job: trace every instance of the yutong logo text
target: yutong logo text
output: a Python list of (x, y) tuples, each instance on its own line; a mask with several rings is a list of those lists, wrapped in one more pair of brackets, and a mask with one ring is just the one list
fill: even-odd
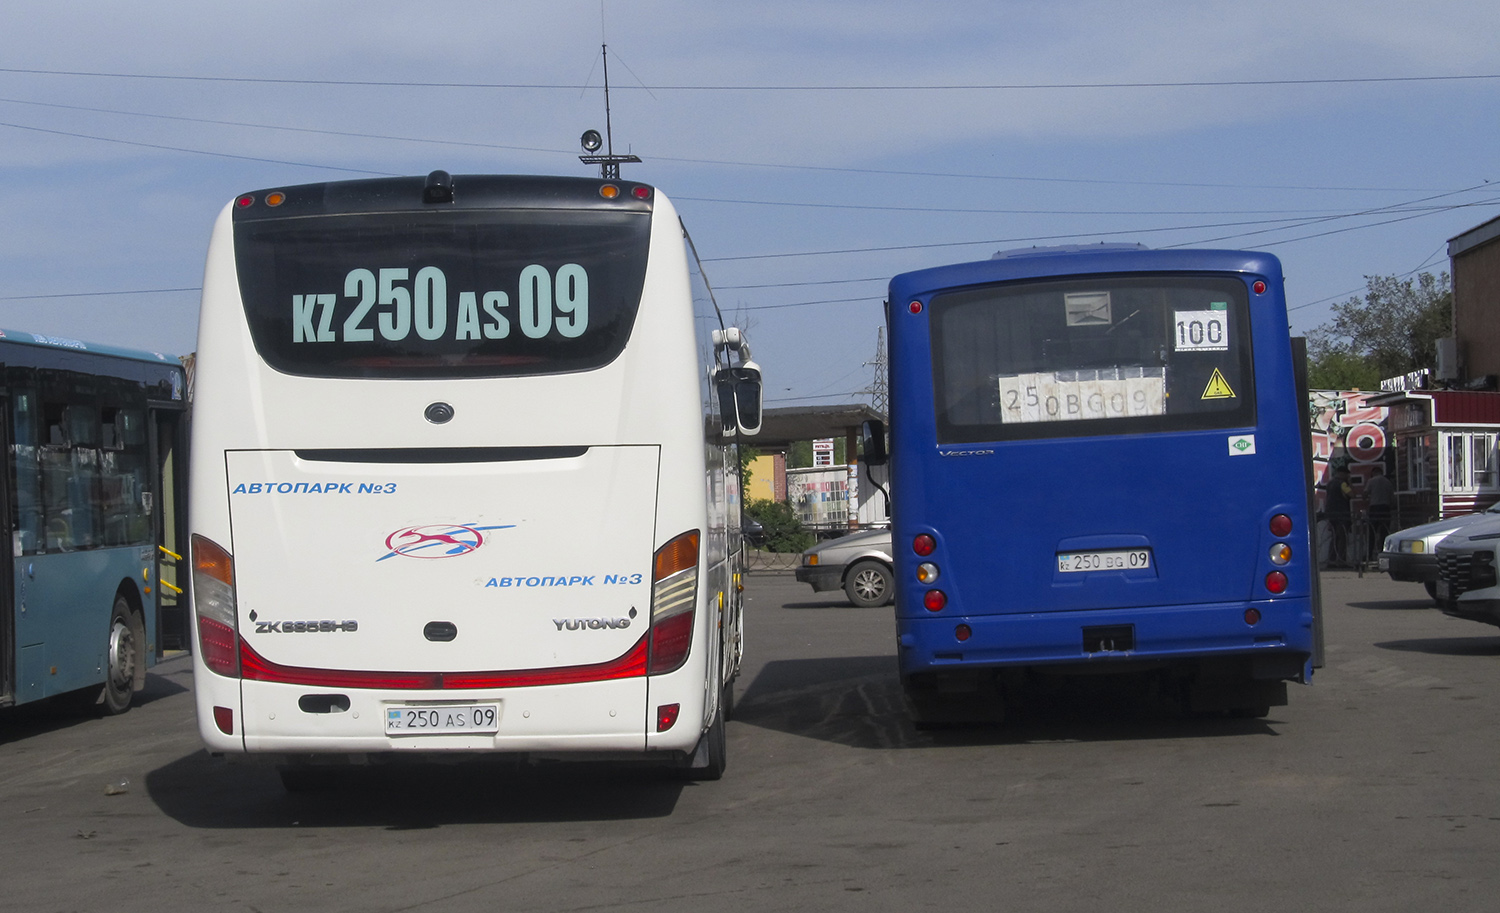
[(558, 631), (567, 630), (572, 631), (589, 630), (621, 629), (630, 627), (631, 621), (637, 615), (637, 611), (633, 606), (629, 612), (629, 617), (612, 618), (594, 618), (552, 619)]

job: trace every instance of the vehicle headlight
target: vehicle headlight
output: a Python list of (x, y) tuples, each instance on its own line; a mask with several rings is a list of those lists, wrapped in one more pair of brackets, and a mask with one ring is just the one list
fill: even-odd
[(1401, 540), (1399, 551), (1403, 553), (1414, 554), (1422, 554), (1427, 552), (1425, 540), (1417, 539), (1415, 540)]

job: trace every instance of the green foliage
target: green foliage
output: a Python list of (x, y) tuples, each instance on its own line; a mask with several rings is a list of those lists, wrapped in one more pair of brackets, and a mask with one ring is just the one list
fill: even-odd
[(741, 492), (749, 492), (753, 476), (753, 463), (763, 454), (755, 448), (744, 445), (738, 445), (739, 472), (741, 485)]
[(766, 549), (773, 552), (788, 553), (799, 552), (811, 546), (815, 540), (813, 534), (804, 528), (790, 504), (764, 499), (749, 502), (744, 511), (762, 524), (766, 537)]
[(1399, 376), (1424, 368), (1435, 368), (1437, 339), (1452, 335), (1452, 294), (1448, 274), (1421, 273), (1418, 277), (1366, 276), (1366, 294), (1333, 306), (1333, 319), (1308, 333), (1309, 379), (1311, 387), (1323, 389), (1378, 389), (1380, 379)]
[(1310, 388), (1324, 390), (1378, 390), (1382, 376), (1370, 358), (1342, 350), (1331, 350), (1323, 353), (1322, 357), (1314, 359), (1310, 353), (1308, 371)]

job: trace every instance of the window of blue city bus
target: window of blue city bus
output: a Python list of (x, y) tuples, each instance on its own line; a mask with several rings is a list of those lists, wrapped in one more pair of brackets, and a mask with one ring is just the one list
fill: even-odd
[(343, 214), (242, 222), (235, 226), (235, 250), (240, 288), (254, 344), (268, 366), (294, 375), (345, 378), (483, 377), (571, 372), (601, 367), (619, 356), (631, 332), (644, 281), (651, 221), (649, 212), (610, 212), (541, 209)]
[(1255, 413), (1247, 289), (1243, 281), (1232, 278), (1135, 274), (1000, 284), (936, 294), (929, 305), (938, 442), (961, 443), (1253, 426)]

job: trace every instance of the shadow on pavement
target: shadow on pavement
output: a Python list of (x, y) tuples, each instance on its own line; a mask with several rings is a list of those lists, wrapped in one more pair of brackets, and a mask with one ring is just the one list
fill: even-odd
[(1356, 602), (1346, 603), (1351, 608), (1368, 610), (1389, 611), (1418, 611), (1437, 610), (1436, 606), (1430, 598), (1417, 599), (1391, 600)]
[(747, 725), (864, 749), (918, 749), (958, 745), (1019, 744), (1034, 742), (1193, 738), (1275, 733), (1267, 721), (1186, 715), (1175, 695), (1163, 694), (1151, 677), (1126, 675), (1036, 678), (1008, 709), (1005, 723), (919, 731), (910, 719), (898, 679), (896, 658), (890, 655), (771, 661), (765, 666), (738, 699), (734, 719)]
[(1394, 651), (1423, 653), (1437, 655), (1462, 656), (1500, 656), (1500, 636), (1484, 637), (1410, 639), (1375, 643), (1374, 647)]
[(198, 828), (374, 827), (398, 830), (438, 828), (447, 825), (481, 823), (608, 821), (665, 817), (671, 814), (682, 791), (697, 786), (674, 780), (663, 769), (631, 769), (580, 762), (531, 767), (502, 759), (484, 759), (444, 764), (410, 762), (341, 768), (333, 784), (317, 791), (288, 793), (271, 763), (227, 761), (199, 751), (148, 773), (146, 791), (164, 813), (186, 826)]
[[(53, 697), (0, 711), (0, 745), (20, 741), (37, 736), (100, 721), (99, 713), (89, 704), (98, 688)], [(130, 711), (125, 714), (125, 719), (147, 705), (168, 697), (184, 693), (189, 689), (171, 677), (148, 672), (143, 690), (135, 694)]]

